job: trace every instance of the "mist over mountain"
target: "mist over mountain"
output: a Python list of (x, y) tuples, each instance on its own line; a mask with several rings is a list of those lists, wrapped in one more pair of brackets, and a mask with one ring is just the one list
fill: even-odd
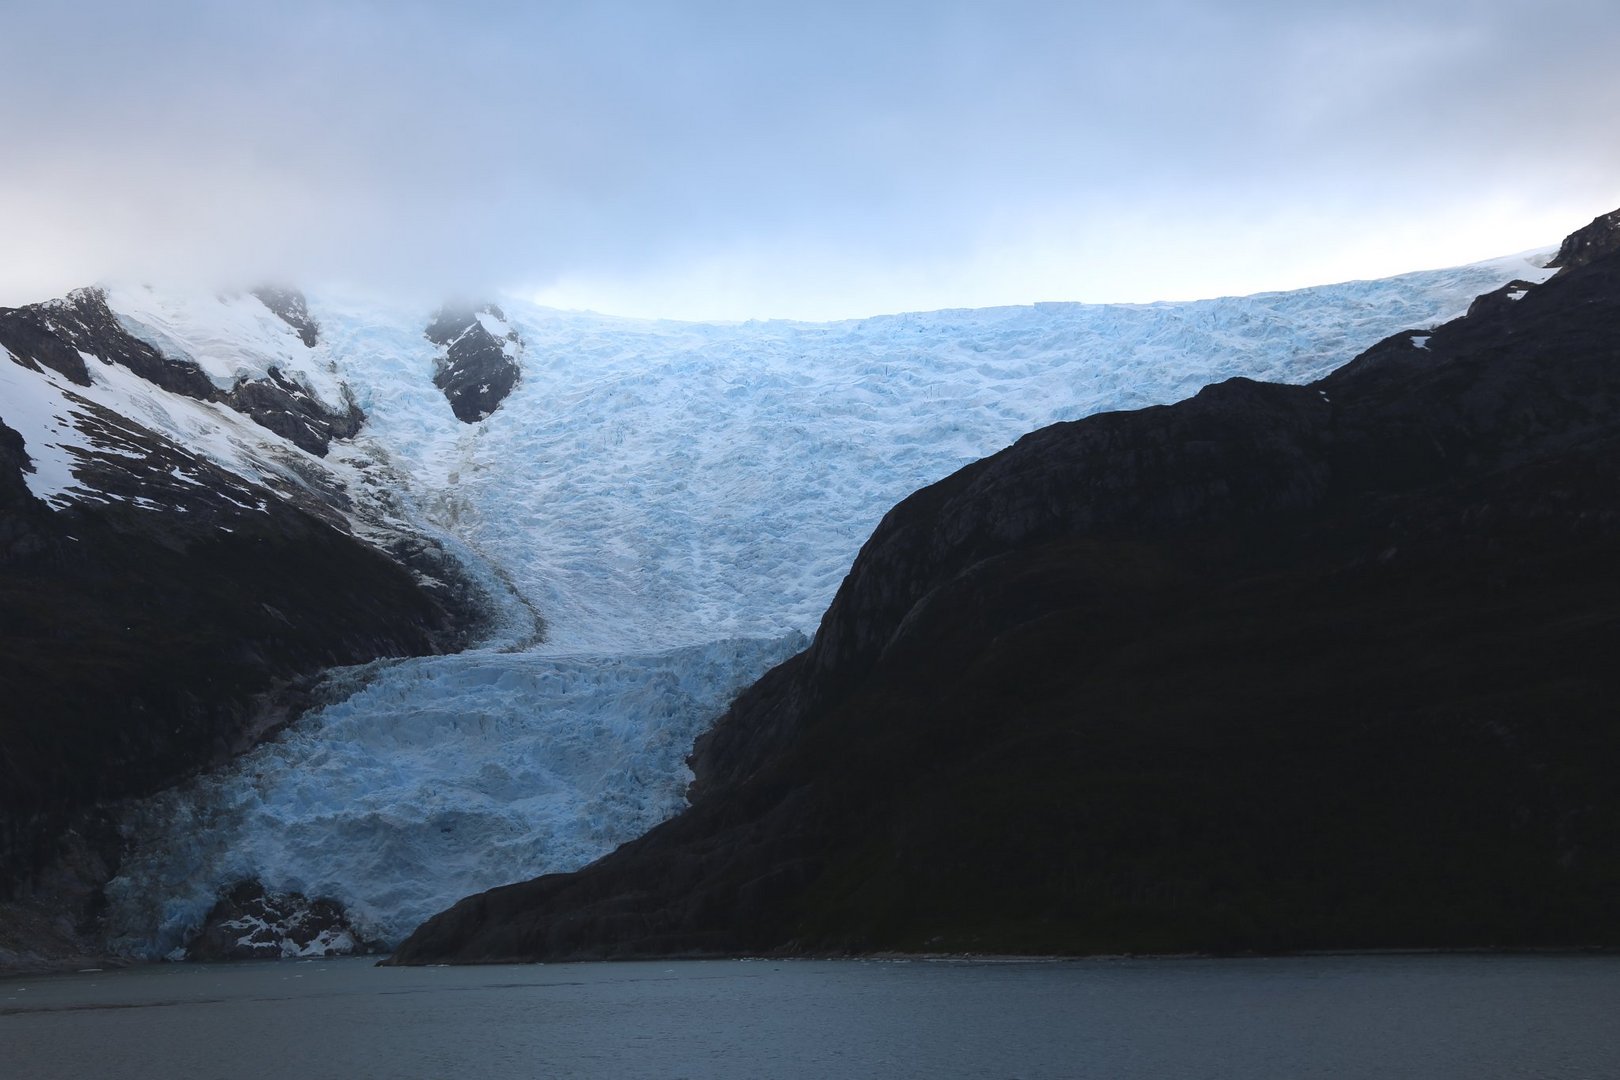
[(1148, 301), (1239, 294), (1448, 266), (1533, 247), (1614, 202), (1620, 148), (1606, 133), (1620, 102), (1620, 13), (1602, 0), (1555, 0), (1531, 18), (1507, 0), (1310, 5), (1234, 0), (1216, 6), (1166, 0), (1119, 6), (1024, 0), (991, 6), (900, 1), (782, 6), (695, 0), (682, 3), (374, 5), (289, 0), (275, 8), (151, 0), (138, 10), (103, 0), (19, 6), (0, 45), (0, 121), (9, 133), (9, 167), (0, 179), (8, 258), (0, 268), (0, 305), (18, 306), (105, 278), (183, 284), (288, 280), (315, 294), (347, 282), (395, 298), (459, 288), (488, 301), (499, 288), (557, 306), (640, 316), (828, 319), (900, 311), (1055, 300)]

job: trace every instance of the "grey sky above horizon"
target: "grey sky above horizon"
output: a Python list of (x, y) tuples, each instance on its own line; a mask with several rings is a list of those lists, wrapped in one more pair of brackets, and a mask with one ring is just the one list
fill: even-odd
[(25, 303), (103, 278), (219, 283), (274, 279), (402, 292), (509, 291), (560, 306), (686, 318), (827, 317), (1049, 300), (1140, 301), (1250, 292), (1462, 263), (1547, 244), (1620, 202), (1620, 5), (1607, 0), (1361, 2), (1318, 6), (1279, 2), (723, 3), (38, 3), (1, 0), (0, 304)]

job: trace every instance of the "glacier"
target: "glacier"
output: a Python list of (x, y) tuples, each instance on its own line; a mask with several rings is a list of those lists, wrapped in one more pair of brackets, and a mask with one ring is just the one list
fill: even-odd
[[(108, 291), (123, 325), (174, 354), (201, 356), (217, 379), (281, 364), (333, 402), (346, 386), (368, 417), (359, 435), (316, 460), (212, 406), (124, 402), (124, 410), (237, 471), (308, 478), (317, 468), (354, 497), (358, 533), (408, 527), (441, 539), (485, 586), (500, 616), (488, 641), (459, 655), (377, 663), (328, 675), (325, 705), (225, 768), (131, 806), (123, 818), (129, 850), (106, 896), (112, 946), (133, 957), (166, 956), (197, 928), (222, 888), (250, 876), (271, 890), (340, 900), (366, 935), (390, 943), (458, 898), (502, 883), (579, 867), (679, 811), (690, 775), (684, 760), (694, 738), (763, 671), (803, 648), (861, 545), (888, 508), (910, 493), (1044, 425), (1104, 411), (1168, 403), (1231, 376), (1300, 383), (1320, 377), (1391, 332), (1436, 326), (1511, 279), (1544, 279), (1545, 251), (1463, 267), (1255, 296), (1141, 305), (1054, 304), (899, 315), (821, 324), (776, 321), (717, 324), (632, 320), (500, 301), (524, 343), (518, 387), (493, 414), (472, 426), (456, 420), (432, 379), (435, 347), (423, 337), (428, 311), (365, 297), (311, 294), (308, 309), (322, 330), (315, 348), (287, 350), (283, 333), (237, 299), (179, 299), (145, 288)], [(136, 394), (115, 375), (97, 377), (96, 400)], [(78, 497), (55, 470), (40, 478), (56, 500)], [(61, 445), (65, 412), (31, 422)]]

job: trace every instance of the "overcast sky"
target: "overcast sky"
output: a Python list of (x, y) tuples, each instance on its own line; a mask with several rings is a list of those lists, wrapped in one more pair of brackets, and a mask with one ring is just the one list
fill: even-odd
[(345, 283), (395, 291), (506, 290), (565, 307), (695, 318), (824, 317), (1048, 300), (1148, 300), (1240, 293), (1454, 264), (1544, 245), (1620, 202), (1620, 4), (1612, 0), (1248, 2), (720, 3), (214, 3), (0, 0), (0, 303), (25, 303), (100, 279)]

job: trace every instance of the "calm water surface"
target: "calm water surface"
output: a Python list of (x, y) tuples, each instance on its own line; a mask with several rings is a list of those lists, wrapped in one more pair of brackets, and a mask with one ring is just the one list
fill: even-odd
[(0, 1078), (480, 1077), (727, 1078), (783, 1077), (1186, 1078), (1592, 1078), (1620, 1078), (1620, 958), (1576, 956), (1367, 956), (1240, 960), (1087, 960), (1058, 962), (736, 961), (377, 970), (366, 960), (163, 966), (49, 977), (0, 977)]

